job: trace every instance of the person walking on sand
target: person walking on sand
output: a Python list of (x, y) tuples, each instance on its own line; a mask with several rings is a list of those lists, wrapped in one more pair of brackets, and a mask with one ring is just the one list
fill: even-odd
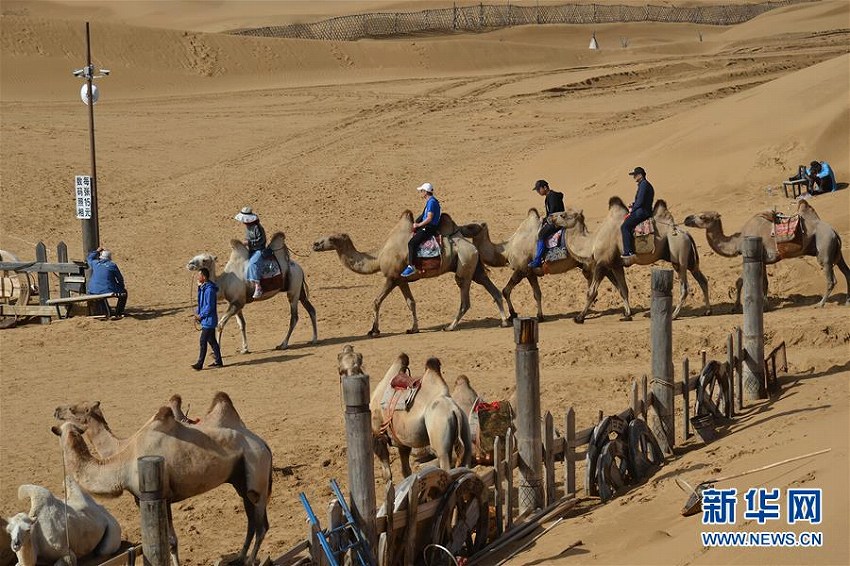
[(198, 304), (194, 319), (200, 323), (201, 327), (199, 356), (197, 362), (190, 367), (197, 371), (201, 370), (206, 357), (208, 344), (212, 349), (214, 361), (209, 367), (223, 367), (220, 348), (216, 338), (216, 329), (218, 320), (216, 303), (218, 288), (216, 284), (209, 280), (209, 269), (201, 268), (198, 274)]

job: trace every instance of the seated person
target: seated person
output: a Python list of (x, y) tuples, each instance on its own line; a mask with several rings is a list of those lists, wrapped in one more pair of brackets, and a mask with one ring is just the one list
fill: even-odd
[(633, 232), (635, 227), (652, 216), (654, 196), (654, 189), (647, 179), (645, 170), (641, 167), (635, 167), (633, 171), (629, 173), (638, 185), (637, 192), (634, 201), (630, 207), (630, 211), (621, 225), (621, 232), (623, 240), (623, 251), (622, 258), (626, 266), (631, 264), (634, 258), (634, 241)]
[(127, 293), (123, 277), (118, 267), (112, 260), (112, 251), (99, 247), (87, 255), (87, 262), (91, 270), (91, 276), (87, 283), (87, 294), (101, 294), (114, 293), (118, 295), (118, 303), (113, 312), (116, 318), (123, 316), (127, 300)]
[(257, 215), (252, 211), (251, 207), (244, 207), (233, 219), (243, 223), (246, 229), (246, 240), (244, 241), (249, 253), (249, 258), (247, 274), (247, 278), (254, 286), (253, 299), (257, 299), (261, 297), (263, 293), (260, 281), (260, 263), (262, 256), (267, 244), (265, 230), (261, 225)]
[(401, 277), (411, 277), (415, 272), (414, 266), (417, 255), (418, 247), (423, 243), (438, 233), (438, 228), (441, 215), (441, 208), (439, 203), (433, 193), (434, 189), (431, 183), (426, 182), (417, 188), (422, 198), (426, 200), (426, 204), (422, 213), (413, 224), (414, 233), (408, 242), (409, 262), (407, 266), (401, 273)]
[(560, 212), (564, 212), (564, 208), (563, 193), (551, 190), (547, 182), (541, 179), (536, 182), (532, 190), (545, 197), (545, 208), (546, 215), (543, 220), (537, 235), (538, 240), (535, 255), (528, 267), (533, 269), (541, 267), (543, 255), (546, 247), (546, 240), (561, 229), (549, 221), (550, 215)]
[(812, 161), (806, 171), (808, 182), (808, 191), (812, 194), (819, 194), (836, 191), (836, 183), (833, 171), (827, 162)]

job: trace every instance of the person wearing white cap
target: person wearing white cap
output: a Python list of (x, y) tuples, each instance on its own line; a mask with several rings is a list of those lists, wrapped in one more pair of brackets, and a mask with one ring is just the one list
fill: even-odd
[(434, 189), (432, 183), (426, 182), (419, 186), (417, 190), (426, 202), (425, 206), (422, 213), (416, 220), (413, 225), (414, 234), (410, 239), (408, 244), (409, 258), (409, 262), (406, 268), (401, 273), (401, 277), (409, 277), (415, 273), (415, 269), (414, 265), (418, 248), (423, 243), (437, 234), (437, 230), (441, 215), (441, 208), (439, 202), (434, 195)]
[(260, 268), (259, 264), (262, 257), (262, 253), (267, 245), (267, 241), (265, 231), (261, 225), (257, 215), (253, 213), (252, 208), (246, 206), (233, 218), (246, 226), (246, 241), (244, 242), (249, 252), (249, 258), (247, 278), (250, 282), (254, 283), (255, 287), (253, 295), (253, 300), (262, 297), (262, 289), (260, 283)]

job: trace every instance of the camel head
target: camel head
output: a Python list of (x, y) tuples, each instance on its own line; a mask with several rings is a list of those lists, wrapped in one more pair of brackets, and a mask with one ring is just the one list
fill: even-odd
[(475, 238), (481, 234), (486, 230), (486, 223), (470, 223), (468, 224), (462, 225), (457, 228), (462, 236), (471, 238)]
[(336, 233), (317, 240), (313, 243), (313, 251), (321, 252), (324, 251), (334, 251), (342, 249), (351, 243), (350, 235), (343, 233)]
[(96, 420), (105, 425), (105, 418), (100, 408), (100, 401), (94, 402), (85, 402), (74, 404), (58, 406), (54, 412), (54, 417), (58, 420), (72, 423), (84, 430), (90, 425), (91, 420)]
[(7, 519), (6, 531), (10, 535), (12, 551), (17, 553), (27, 544), (29, 543), (33, 528), (37, 522), (37, 518), (33, 518), (22, 512)]
[(353, 346), (349, 345), (344, 345), (342, 352), (338, 356), (338, 365), (340, 377), (343, 377), (357, 375), (362, 375), (363, 371), (362, 370), (363, 359), (362, 354), (355, 352)]
[(217, 258), (215, 255), (207, 253), (202, 253), (193, 257), (186, 265), (187, 270), (192, 271), (197, 271), (202, 268), (206, 268), (213, 272)]
[(706, 229), (719, 221), (721, 216), (718, 212), (712, 211), (708, 211), (690, 215), (684, 219), (684, 223), (687, 227)]
[(583, 210), (577, 210), (569, 208), (562, 212), (553, 214), (549, 217), (551, 222), (558, 227), (570, 229), (579, 226), (583, 226), (585, 222), (583, 214)]

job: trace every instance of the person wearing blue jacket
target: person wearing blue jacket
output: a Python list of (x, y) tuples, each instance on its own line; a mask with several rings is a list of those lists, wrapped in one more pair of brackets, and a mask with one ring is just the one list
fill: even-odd
[(118, 297), (118, 303), (113, 312), (115, 317), (119, 318), (123, 316), (127, 301), (127, 292), (123, 277), (118, 267), (112, 260), (112, 252), (99, 246), (95, 251), (90, 252), (87, 257), (87, 263), (91, 270), (91, 275), (87, 283), (87, 294), (102, 294), (115, 293)]
[(622, 258), (625, 265), (631, 265), (634, 259), (634, 251), (633, 232), (635, 227), (652, 216), (654, 196), (654, 188), (646, 178), (646, 171), (641, 167), (636, 167), (629, 173), (633, 178), (638, 186), (636, 195), (629, 212), (621, 226), (621, 231), (623, 242), (623, 251)]
[(812, 161), (806, 171), (807, 178), (809, 182), (808, 190), (812, 195), (822, 194), (828, 192), (832, 192), (836, 190), (836, 181), (833, 171), (827, 162)]
[(430, 238), (436, 235), (438, 231), (439, 222), (441, 217), (441, 208), (439, 202), (433, 194), (434, 190), (432, 183), (427, 182), (416, 188), (426, 203), (423, 212), (413, 224), (413, 229), (414, 233), (408, 243), (409, 263), (405, 269), (401, 272), (401, 277), (409, 277), (415, 273), (415, 269), (414, 265), (417, 254), (418, 247)]
[(209, 280), (209, 269), (201, 268), (198, 274), (198, 306), (194, 318), (201, 326), (199, 359), (191, 367), (196, 370), (201, 370), (207, 353), (207, 344), (213, 349), (214, 361), (209, 367), (223, 367), (219, 344), (216, 338), (216, 329), (218, 321), (217, 312), (217, 296), (218, 288), (216, 284)]

